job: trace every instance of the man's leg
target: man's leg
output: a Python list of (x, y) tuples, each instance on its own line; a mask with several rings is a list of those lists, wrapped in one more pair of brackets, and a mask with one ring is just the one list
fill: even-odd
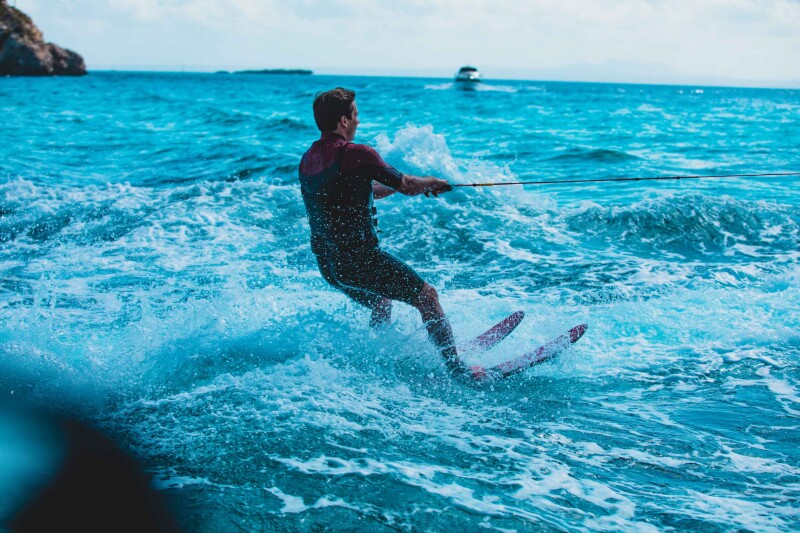
[(380, 324), (381, 319), (389, 320), (391, 305), (390, 299), (398, 300), (409, 304), (418, 309), (427, 329), (430, 338), (439, 349), (448, 367), (454, 375), (466, 374), (470, 370), (459, 360), (451, 327), (442, 309), (435, 289), (424, 281), (411, 267), (389, 254), (375, 247), (354, 258), (350, 259), (333, 273), (336, 287), (355, 299), (356, 293), (370, 294), (378, 299), (368, 303), (365, 298), (357, 300), (373, 309), (371, 324)]
[(335, 266), (336, 264), (335, 259), (317, 256), (318, 266), (323, 277), (328, 283), (342, 292), (350, 298), (360, 304), (372, 310), (370, 322), (370, 327), (375, 328), (381, 327), (389, 322), (391, 318), (391, 300), (371, 292), (344, 285), (337, 279)]
[(370, 327), (376, 329), (385, 325), (388, 324), (391, 319), (392, 304), (390, 299), (382, 297), (378, 303), (372, 307), (372, 312), (370, 320)]
[(450, 371), (455, 375), (463, 374), (468, 368), (459, 360), (451, 327), (439, 302), (436, 290), (426, 282), (414, 306), (419, 310), (428, 332), (430, 338), (439, 349)]

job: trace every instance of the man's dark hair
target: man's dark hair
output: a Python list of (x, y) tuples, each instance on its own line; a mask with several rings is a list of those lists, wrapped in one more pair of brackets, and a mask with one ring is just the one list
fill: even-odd
[(318, 127), (321, 132), (332, 131), (336, 129), (341, 117), (346, 116), (352, 119), (353, 104), (355, 97), (355, 91), (340, 87), (331, 90), (317, 93), (313, 103), (313, 109), (315, 121)]

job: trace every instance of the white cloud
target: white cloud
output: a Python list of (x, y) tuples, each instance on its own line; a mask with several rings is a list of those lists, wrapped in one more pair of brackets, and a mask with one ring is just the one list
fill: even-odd
[[(505, 68), (534, 69), (583, 62), (602, 63), (611, 60), (660, 63), (691, 75), (772, 79), (800, 78), (800, 2), (788, 0), (410, 0), (146, 0), (49, 0), (45, 10), (42, 0), (16, 0), (22, 10), (28, 6), (48, 38), (79, 41), (86, 55), (105, 61), (115, 58), (133, 63), (159, 63), (165, 66), (220, 64), (260, 66), (363, 67), (453, 68), (464, 61)], [(94, 20), (93, 39), (81, 34), (83, 21)], [(110, 29), (104, 39), (98, 28), (104, 20)], [(139, 43), (135, 49), (125, 49), (132, 43)]]

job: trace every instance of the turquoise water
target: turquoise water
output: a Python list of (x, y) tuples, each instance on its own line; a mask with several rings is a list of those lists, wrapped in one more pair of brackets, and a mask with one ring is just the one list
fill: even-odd
[(142, 460), (163, 492), (179, 504), (181, 521), (192, 531), (619, 530), (785, 531), (800, 528), (800, 196), (797, 177), (461, 189), (437, 199), (392, 197), (378, 202), (384, 247), (413, 266), (437, 289), (459, 340), (471, 337), (519, 308), (528, 315), (513, 335), (490, 352), (464, 355), (471, 364), (493, 364), (515, 356), (579, 323), (589, 323), (587, 335), (561, 358), (480, 392), (450, 382), (413, 309), (397, 303), (391, 327), (376, 333), (367, 328), (368, 313), (325, 285), (312, 260), (296, 170), (301, 153), (318, 137), (310, 110), (314, 92), (342, 84), (357, 91), (361, 123), (355, 140), (373, 145), (402, 172), (438, 175), (456, 183), (800, 170), (800, 91), (489, 81), (480, 91), (457, 91), (448, 80), (171, 74), (98, 73), (82, 79), (1, 79), (0, 103), (4, 124), (0, 153), (0, 391), (5, 403), (58, 406), (100, 425)]

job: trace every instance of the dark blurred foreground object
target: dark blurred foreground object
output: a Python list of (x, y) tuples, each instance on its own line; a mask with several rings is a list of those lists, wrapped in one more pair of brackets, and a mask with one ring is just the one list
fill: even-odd
[(19, 532), (60, 531), (101, 532), (115, 531), (178, 532), (179, 528), (145, 474), (134, 460), (101, 434), (78, 421), (16, 413), (0, 413), (0, 496), (10, 508), (0, 509), (0, 527)]
[(85, 63), (81, 55), (51, 43), (46, 43), (41, 32), (27, 15), (14, 7), (8, 6), (6, 0), (0, 0), (0, 75), (31, 76), (45, 76), (64, 75), (77, 76), (87, 74)]

